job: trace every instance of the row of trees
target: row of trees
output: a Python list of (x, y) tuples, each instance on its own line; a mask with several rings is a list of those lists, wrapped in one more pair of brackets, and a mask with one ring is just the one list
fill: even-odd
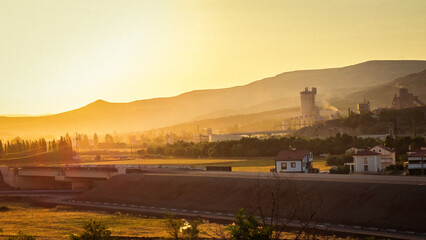
[(351, 136), (346, 134), (337, 134), (336, 136), (323, 139), (317, 138), (312, 139), (297, 137), (289, 137), (262, 139), (254, 138), (244, 138), (238, 141), (207, 142), (197, 143), (180, 141), (173, 144), (168, 144), (163, 146), (149, 147), (146, 151), (151, 154), (160, 154), (172, 156), (197, 158), (198, 157), (255, 157), (276, 156), (280, 150), (292, 148), (301, 149), (309, 149), (316, 155), (323, 153), (340, 154), (349, 148), (354, 147), (371, 147), (380, 144), (378, 140), (370, 138), (365, 139)]
[(47, 141), (43, 138), (38, 140), (28, 141), (30, 140), (24, 140), (18, 137), (10, 141), (3, 143), (0, 139), (0, 160), (30, 159), (33, 160), (43, 160), (47, 158), (51, 160), (60, 159), (67, 159), (72, 158), (74, 153), (70, 136), (67, 134), (64, 138), (62, 135), (59, 139), (55, 140)]
[(158, 154), (170, 156), (198, 158), (199, 157), (257, 157), (276, 156), (280, 150), (292, 148), (299, 149), (308, 149), (312, 151), (314, 155), (318, 155), (324, 153), (335, 155), (344, 154), (346, 150), (352, 147), (359, 148), (369, 148), (381, 144), (397, 150), (397, 154), (404, 154), (410, 149), (415, 149), (425, 145), (425, 138), (421, 137), (403, 137), (396, 139), (390, 136), (384, 141), (371, 138), (362, 138), (339, 133), (335, 136), (322, 139), (318, 138), (287, 137), (263, 139), (253, 138), (244, 138), (238, 141), (206, 142), (196, 143), (179, 141), (173, 144), (160, 145), (148, 147), (147, 152), (150, 154)]

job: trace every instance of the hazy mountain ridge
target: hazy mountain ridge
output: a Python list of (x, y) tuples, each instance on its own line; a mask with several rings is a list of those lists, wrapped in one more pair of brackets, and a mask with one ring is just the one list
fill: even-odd
[[(325, 99), (330, 99), (334, 97), (345, 96), (357, 92), (361, 88), (374, 86), (380, 84), (386, 84), (397, 78), (426, 69), (426, 61), (370, 61), (363, 63), (345, 67), (319, 70), (305, 70), (283, 73), (276, 76), (256, 81), (246, 85), (229, 88), (208, 90), (198, 90), (189, 92), (173, 97), (142, 100), (126, 103), (111, 103), (99, 100), (78, 109), (54, 115), (35, 117), (0, 117), (0, 131), (22, 136), (29, 136), (71, 133), (77, 132), (88, 133), (126, 132), (159, 128), (192, 121), (198, 117), (215, 118), (214, 114), (227, 111), (232, 114), (247, 114), (299, 106), (299, 92), (306, 87), (318, 87), (318, 103)], [(357, 103), (363, 99), (356, 99)]]
[(350, 94), (344, 98), (339, 98), (331, 100), (334, 103), (339, 106), (351, 106), (356, 107), (356, 103), (362, 102), (363, 97), (371, 102), (372, 109), (379, 107), (391, 107), (393, 98), (395, 94), (399, 96), (399, 88), (403, 87), (408, 88), (409, 92), (419, 97), (422, 101), (426, 103), (426, 70), (422, 71), (417, 73), (410, 74), (406, 76), (398, 78), (391, 82), (374, 86), (368, 89)]

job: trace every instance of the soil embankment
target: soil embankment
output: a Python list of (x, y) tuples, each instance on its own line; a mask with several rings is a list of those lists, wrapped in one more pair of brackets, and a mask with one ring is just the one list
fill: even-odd
[(79, 196), (79, 200), (122, 203), (170, 208), (229, 213), (234, 213), (241, 208), (254, 209), (261, 207), (264, 213), (269, 213), (273, 204), (273, 194), (277, 193), (278, 199), (277, 203), (283, 217), (287, 217), (296, 210), (297, 219), (305, 217), (318, 210), (314, 217), (316, 221), (340, 224), (357, 225), (382, 228), (395, 228), (399, 230), (426, 232), (426, 185), (413, 185), (378, 183), (344, 182), (281, 179), (274, 178), (266, 179), (183, 175), (179, 176), (154, 174), (140, 174), (136, 173), (116, 176)]

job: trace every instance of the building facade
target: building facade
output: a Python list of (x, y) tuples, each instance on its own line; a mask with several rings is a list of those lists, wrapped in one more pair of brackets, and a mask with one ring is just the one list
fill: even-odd
[(308, 173), (310, 168), (312, 170), (313, 155), (311, 151), (307, 150), (284, 150), (279, 152), (275, 160), (275, 166), (276, 172), (289, 173)]
[(367, 150), (361, 150), (353, 154), (353, 163), (350, 163), (344, 164), (349, 166), (350, 167), (350, 171), (354, 173), (366, 173), (375, 174), (379, 173), (382, 170), (381, 157), (380, 153), (377, 153), (373, 151)]
[(409, 176), (410, 175), (425, 175), (426, 161), (426, 148), (422, 148), (421, 150), (414, 152), (409, 152), (407, 153), (408, 159), (408, 163), (407, 167)]
[(389, 165), (396, 164), (396, 161), (395, 150), (391, 149), (381, 145), (377, 145), (369, 150), (380, 154), (381, 156), (381, 161), (382, 169), (386, 169)]

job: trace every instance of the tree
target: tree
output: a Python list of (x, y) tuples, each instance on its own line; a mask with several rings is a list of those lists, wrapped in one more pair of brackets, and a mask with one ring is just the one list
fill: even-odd
[(183, 238), (189, 240), (197, 240), (199, 235), (200, 231), (198, 227), (202, 224), (203, 221), (200, 219), (195, 220), (190, 222), (185, 222), (183, 227), (181, 229)]
[(181, 219), (176, 219), (173, 214), (169, 214), (167, 217), (166, 222), (166, 229), (172, 239), (178, 240), (181, 228), (184, 226), (184, 221)]
[(71, 240), (107, 240), (111, 239), (111, 230), (109, 230), (105, 224), (99, 221), (93, 219), (88, 220), (83, 226), (84, 230), (80, 235), (71, 234), (70, 237)]
[(94, 146), (97, 147), (99, 142), (99, 140), (97, 134), (95, 133), (93, 137)]
[(273, 229), (271, 225), (259, 224), (257, 218), (250, 214), (245, 214), (244, 209), (240, 209), (240, 211), (235, 214), (236, 222), (228, 227), (231, 235), (231, 240), (268, 240), (272, 239)]

